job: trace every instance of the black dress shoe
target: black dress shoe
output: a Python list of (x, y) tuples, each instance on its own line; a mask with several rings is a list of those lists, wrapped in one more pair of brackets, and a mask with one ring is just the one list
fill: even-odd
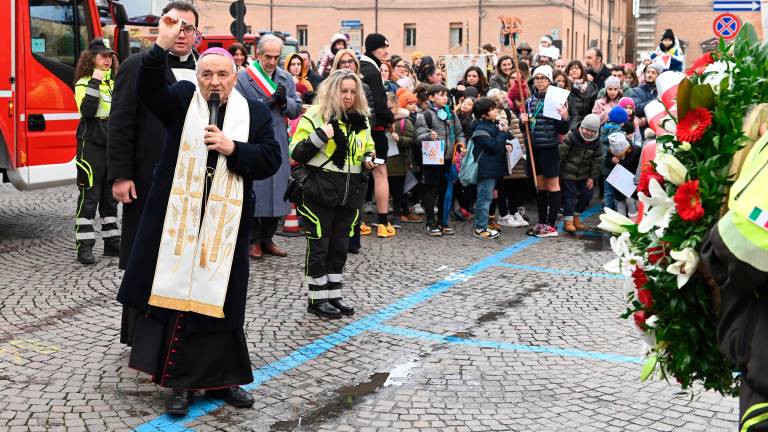
[(77, 256), (78, 261), (82, 264), (86, 264), (87, 265), (96, 263), (96, 259), (92, 252), (92, 249), (88, 248), (79, 248)]
[(236, 386), (228, 388), (206, 391), (206, 395), (212, 398), (219, 399), (232, 406), (240, 408), (251, 407), (254, 403), (254, 399), (252, 395), (240, 387)]
[(170, 414), (182, 416), (187, 415), (190, 403), (193, 398), (194, 392), (183, 390), (173, 390), (172, 394), (166, 401), (166, 412)]
[(328, 302), (321, 302), (319, 303), (310, 303), (307, 307), (307, 312), (312, 313), (318, 316), (323, 318), (338, 319), (342, 317), (342, 312)]
[(330, 300), (329, 302), (332, 306), (336, 308), (345, 316), (350, 316), (354, 315), (354, 308), (351, 306), (346, 305), (340, 300)]

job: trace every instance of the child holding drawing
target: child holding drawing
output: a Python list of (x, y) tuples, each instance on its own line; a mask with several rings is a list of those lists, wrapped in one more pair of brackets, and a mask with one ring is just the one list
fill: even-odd
[[(440, 141), (443, 153), (436, 158), (431, 158), (432, 153), (423, 154), (423, 175), (422, 180), (424, 184), (423, 207), (424, 207), (427, 233), (432, 236), (452, 235), (456, 232), (447, 225), (448, 214), (444, 214), (443, 205), (448, 184), (446, 177), (452, 163), (454, 153), (465, 149), (465, 140), (461, 124), (457, 116), (453, 113), (448, 105), (449, 91), (446, 87), (440, 84), (436, 84), (429, 87), (427, 94), (429, 101), (428, 109), (422, 111), (424, 124), (419, 124), (422, 119), (418, 117), (416, 127), (417, 133), (416, 142), (422, 144), (422, 149), (427, 148), (435, 149), (435, 142)], [(435, 218), (434, 206), (438, 207), (438, 218)], [(419, 135), (418, 130), (427, 130)]]
[[(609, 150), (605, 162), (606, 167), (612, 170), (618, 165), (622, 166), (631, 173), (633, 178), (637, 170), (641, 155), (640, 148), (629, 143), (624, 132), (616, 132), (608, 136), (609, 146)], [(614, 196), (617, 212), (628, 217), (634, 221), (637, 217), (637, 212), (636, 199), (631, 196), (625, 196), (614, 187)]]

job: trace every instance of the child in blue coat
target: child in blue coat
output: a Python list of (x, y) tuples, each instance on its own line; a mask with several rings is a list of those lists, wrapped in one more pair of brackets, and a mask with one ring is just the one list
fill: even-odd
[(474, 114), (477, 120), (474, 125), (472, 139), (474, 144), (473, 155), (477, 163), (477, 198), (475, 210), (474, 236), (484, 239), (491, 239), (499, 237), (499, 232), (488, 228), (489, 209), (497, 182), (502, 179), (508, 173), (507, 160), (507, 151), (511, 151), (512, 147), (506, 143), (511, 137), (506, 123), (496, 123), (498, 111), (495, 101), (485, 97), (477, 99), (473, 108)]

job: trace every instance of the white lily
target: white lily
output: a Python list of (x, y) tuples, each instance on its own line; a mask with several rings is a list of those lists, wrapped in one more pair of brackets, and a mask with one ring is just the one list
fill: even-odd
[(654, 227), (661, 228), (655, 232), (658, 237), (663, 237), (663, 231), (669, 226), (672, 216), (675, 212), (675, 207), (673, 199), (669, 197), (664, 189), (655, 178), (649, 182), (649, 187), (650, 197), (646, 196), (643, 192), (638, 192), (638, 197), (644, 205), (645, 209), (644, 215), (638, 227), (639, 232), (644, 233), (648, 233)]
[(654, 315), (647, 319), (646, 319), (645, 323), (647, 326), (651, 328), (655, 328), (657, 324), (658, 320), (658, 316), (656, 315)]
[(690, 247), (679, 251), (674, 250), (670, 252), (670, 257), (676, 261), (666, 267), (666, 272), (677, 275), (677, 282), (678, 288), (682, 288), (686, 284), (697, 268), (699, 261), (699, 257), (696, 251)]
[(687, 168), (674, 156), (665, 152), (657, 151), (654, 161), (656, 165), (656, 171), (666, 179), (676, 185), (682, 184), (685, 180), (687, 173)]
[(624, 225), (634, 225), (635, 223), (628, 218), (609, 208), (605, 208), (604, 213), (599, 216), (600, 222), (598, 229), (617, 234), (628, 232)]
[(631, 248), (630, 235), (628, 232), (624, 232), (618, 237), (611, 237), (610, 242), (611, 248), (617, 257), (604, 265), (604, 270), (614, 273), (621, 273), (630, 274), (625, 270), (627, 270), (622, 261), (623, 257), (630, 255)]
[[(725, 77), (729, 76), (728, 71), (729, 64), (726, 62), (718, 61), (707, 66), (704, 71), (704, 74), (708, 74), (704, 80), (704, 84), (707, 84), (711, 86), (713, 91), (716, 95), (720, 93), (720, 85)], [(734, 84), (729, 81), (729, 88)], [(733, 70), (733, 62), (730, 65)]]

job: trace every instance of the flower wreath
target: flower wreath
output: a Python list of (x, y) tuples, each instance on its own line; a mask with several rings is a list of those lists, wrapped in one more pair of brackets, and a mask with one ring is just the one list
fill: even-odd
[(747, 112), (758, 103), (768, 101), (768, 45), (761, 46), (753, 27), (746, 23), (733, 44), (726, 44), (721, 38), (718, 49), (699, 58), (686, 73), (664, 72), (657, 80), (659, 98), (646, 106), (645, 112), (651, 126), (657, 133), (656, 152), (652, 162), (643, 165), (638, 195), (644, 209), (639, 224), (607, 208), (602, 216), (599, 228), (616, 234), (611, 240), (611, 247), (618, 257), (606, 265), (606, 270), (624, 273), (628, 305), (624, 318), (632, 317), (636, 328), (643, 337), (646, 360), (640, 377), (643, 381), (656, 374), (665, 379), (672, 377), (685, 389), (692, 389), (694, 382), (726, 395), (737, 395), (740, 377), (737, 370), (720, 352), (716, 340), (717, 293), (697, 271), (699, 260), (698, 252), (707, 233), (720, 218), (734, 174), (735, 156), (751, 139), (741, 130)]

